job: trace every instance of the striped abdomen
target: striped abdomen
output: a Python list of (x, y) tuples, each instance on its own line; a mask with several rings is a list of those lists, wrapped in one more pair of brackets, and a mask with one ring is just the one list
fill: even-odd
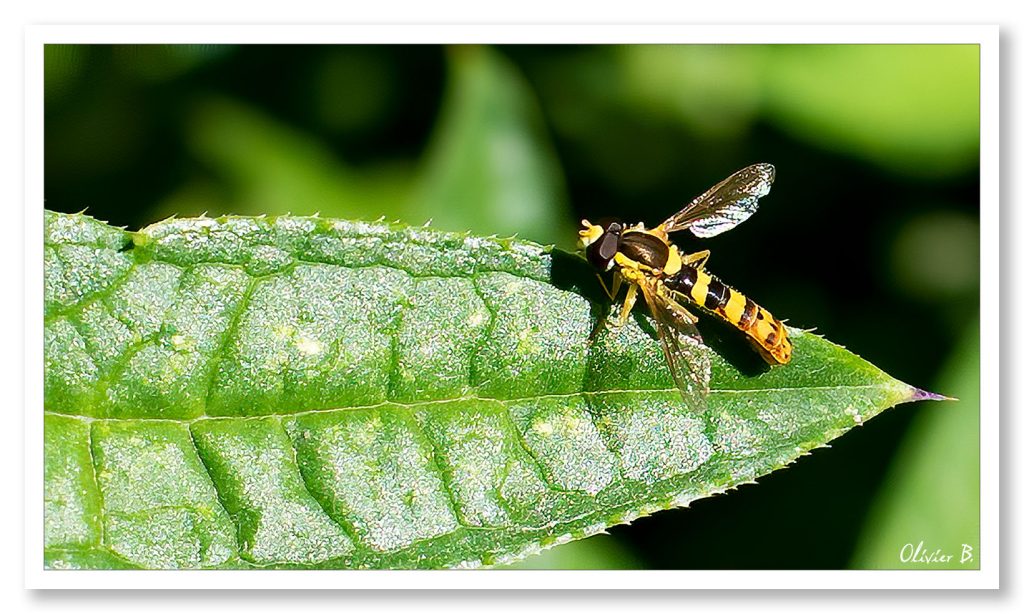
[(747, 334), (765, 359), (772, 364), (784, 364), (789, 362), (792, 352), (792, 347), (784, 325), (766, 310), (744, 295), (726, 285), (712, 275), (684, 264), (677, 274), (664, 277), (662, 281), (667, 289), (681, 294), (700, 307), (735, 326)]

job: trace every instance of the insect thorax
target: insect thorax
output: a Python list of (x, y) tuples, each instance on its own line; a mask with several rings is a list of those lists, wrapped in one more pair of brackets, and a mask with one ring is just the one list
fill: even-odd
[(640, 231), (623, 233), (619, 241), (618, 250), (620, 254), (631, 261), (655, 270), (665, 270), (670, 254), (670, 247), (663, 239), (651, 233)]

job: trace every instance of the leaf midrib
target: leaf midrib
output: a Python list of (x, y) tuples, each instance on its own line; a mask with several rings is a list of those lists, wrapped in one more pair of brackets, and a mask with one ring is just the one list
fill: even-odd
[[(143, 417), (116, 417), (92, 416), (48, 410), (43, 413), (82, 419), (87, 422), (98, 421), (149, 421), (188, 424), (203, 420), (250, 420), (270, 418), (287, 418), (336, 412), (384, 409), (391, 407), (412, 410), (423, 407), (468, 402), (479, 402), (503, 404), (539, 401), (550, 399), (565, 399), (597, 397), (620, 395), (664, 394), (677, 392), (677, 388), (656, 388), (654, 389), (620, 389), (566, 393), (558, 393), (501, 399), (494, 397), (469, 396), (449, 399), (439, 399), (407, 403), (388, 401), (367, 405), (313, 409), (290, 412), (275, 412), (252, 415), (213, 415), (205, 414), (188, 419)], [(723, 394), (766, 393), (803, 391), (830, 391), (875, 389), (890, 391), (896, 391), (896, 384), (891, 383), (815, 386), (801, 386), (745, 389), (712, 389), (710, 395)]]

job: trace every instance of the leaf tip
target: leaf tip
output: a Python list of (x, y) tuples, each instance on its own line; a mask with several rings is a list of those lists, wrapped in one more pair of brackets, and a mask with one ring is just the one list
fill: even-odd
[(908, 401), (912, 402), (929, 400), (934, 401), (958, 401), (959, 399), (931, 392), (920, 388), (912, 387), (912, 391)]

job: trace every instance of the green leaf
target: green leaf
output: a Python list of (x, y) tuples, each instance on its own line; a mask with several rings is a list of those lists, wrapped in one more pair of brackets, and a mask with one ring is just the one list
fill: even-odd
[(616, 539), (610, 535), (602, 534), (571, 542), (558, 547), (546, 550), (537, 556), (532, 556), (507, 567), (513, 569), (569, 570), (574, 569), (586, 570), (601, 569), (623, 570), (628, 569), (643, 569), (642, 563)]
[[(979, 46), (966, 44), (834, 45), (628, 45), (612, 47), (615, 71), (604, 67), (585, 80), (587, 65), (564, 67), (558, 78), (570, 73), (587, 88), (583, 95), (619, 99), (630, 113), (676, 120), (695, 133), (721, 138), (743, 134), (756, 121), (772, 124), (792, 136), (820, 148), (860, 158), (902, 174), (919, 177), (940, 177), (975, 172), (979, 152), (980, 90)], [(578, 122), (579, 110), (571, 107), (569, 117)]]
[(770, 369), (729, 330), (702, 322), (713, 364), (709, 409), (701, 415), (683, 407), (647, 318), (587, 340), (607, 302), (587, 264), (576, 256), (534, 244), (393, 225), (294, 217), (169, 219), (132, 234), (81, 215), (45, 214), (45, 558), (51, 567), (324, 567), (419, 568), (502, 564), (641, 516), (728, 490), (781, 467), (895, 404), (928, 396), (814, 334), (792, 329), (796, 357), (789, 366)]
[(441, 114), (421, 162), (409, 160), (356, 169), (324, 144), (323, 135), (305, 132), (234, 99), (205, 96), (189, 107), (185, 127), (188, 149), (211, 176), (191, 181), (160, 204), (159, 209), (167, 215), (197, 215), (201, 213), (317, 213), (334, 217), (359, 218), (367, 212), (448, 229), (474, 228), (483, 233), (521, 234), (552, 242), (576, 240), (565, 196), (564, 178), (543, 124), (540, 108), (519, 71), (496, 51), (487, 47), (457, 46), (448, 53), (449, 81), (441, 107)]
[(483, 233), (518, 234), (553, 243), (575, 241), (575, 221), (570, 218), (561, 169), (543, 125), (539, 106), (526, 82), (516, 68), (492, 48), (475, 46), (454, 46), (449, 51), (450, 78), (439, 121), (428, 148), (416, 194), (412, 200), (408, 220), (433, 218), (433, 225), (447, 229), (474, 228)]
[(848, 151), (909, 175), (942, 177), (976, 168), (979, 148), (980, 96), (980, 47), (976, 45), (803, 45), (774, 47), (772, 74), (765, 81), (765, 107), (784, 129), (805, 140), (836, 151)]
[(186, 142), (190, 152), (216, 178), (190, 182), (160, 205), (160, 209), (172, 214), (198, 214), (203, 211), (241, 213), (282, 213), (299, 211), (356, 218), (367, 210), (399, 213), (401, 205), (408, 197), (411, 172), (401, 164), (382, 164), (357, 170), (340, 158), (324, 143), (321, 135), (308, 134), (244, 103), (228, 98), (209, 96), (200, 99), (189, 107), (185, 126)]

